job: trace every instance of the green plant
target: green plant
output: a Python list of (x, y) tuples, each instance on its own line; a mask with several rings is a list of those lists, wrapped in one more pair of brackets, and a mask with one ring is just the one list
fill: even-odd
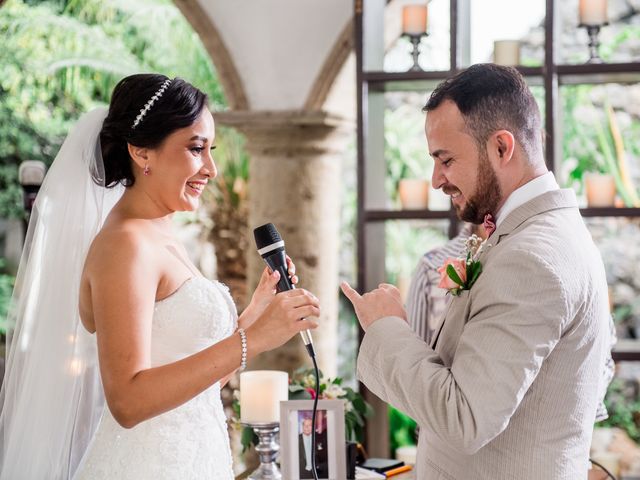
[(640, 202), (634, 185), (629, 174), (624, 146), (614, 111), (608, 103), (605, 103), (605, 110), (609, 129), (607, 131), (599, 122), (595, 124), (596, 132), (600, 149), (604, 157), (605, 166), (604, 170), (613, 176), (616, 186), (618, 192), (627, 206), (632, 207), (640, 207)]
[(416, 445), (416, 434), (417, 424), (412, 418), (391, 406), (389, 406), (388, 411), (390, 435), (390, 443), (391, 455), (400, 446)]
[[(360, 394), (349, 387), (342, 385), (342, 378), (324, 379), (320, 371), (320, 378), (319, 399), (341, 399), (345, 401), (345, 428), (347, 440), (362, 442), (364, 438), (364, 432), (365, 418), (373, 416), (373, 409), (363, 398)], [(310, 400), (314, 398), (315, 392), (315, 376), (312, 369), (300, 368), (293, 373), (289, 385), (289, 400)], [(241, 440), (244, 453), (252, 444), (257, 445), (257, 437), (250, 427), (243, 427)], [(235, 393), (234, 398), (233, 409), (235, 416), (235, 423), (239, 425), (240, 411), (240, 404)]]
[(637, 380), (627, 380), (619, 378), (614, 378), (608, 388), (605, 400), (605, 404), (609, 413), (609, 417), (605, 420), (597, 424), (597, 427), (618, 427), (626, 431), (631, 439), (640, 444), (640, 408), (639, 385)]
[(176, 6), (168, 0), (143, 0), (135, 2), (120, 0), (65, 0), (35, 1), (7, 0), (0, 9), (0, 26), (2, 75), (0, 79), (0, 216), (13, 217), (22, 215), (20, 191), (17, 182), (17, 167), (23, 160), (42, 160), (49, 166), (70, 127), (82, 113), (108, 102), (113, 87), (123, 76), (137, 72), (154, 71), (185, 78), (207, 92), (214, 108), (222, 108), (226, 103), (212, 63), (201, 41)]
[(216, 149), (214, 153), (214, 159), (218, 171), (218, 175), (215, 180), (215, 197), (218, 202), (228, 201), (236, 209), (247, 194), (249, 174), (249, 157), (244, 147), (245, 143), (245, 139), (243, 135), (236, 130), (231, 128), (221, 127), (216, 133)]
[[(12, 276), (5, 273), (0, 273), (0, 334), (6, 334), (7, 326), (7, 317), (12, 293), (15, 282), (15, 277)], [(5, 263), (4, 259), (0, 258), (0, 271), (5, 267)]]
[(628, 155), (632, 153), (637, 155), (638, 147), (634, 142), (626, 149), (623, 138), (634, 139), (634, 134), (638, 129), (637, 121), (633, 121), (623, 134), (617, 114), (606, 99), (597, 105), (592, 99), (594, 86), (581, 85), (567, 88), (563, 97), (566, 122), (566, 132), (563, 143), (565, 165), (569, 167), (567, 173), (567, 185), (581, 188), (584, 174), (588, 172), (609, 173), (614, 179), (617, 191), (627, 207), (640, 206), (640, 199), (630, 171)]

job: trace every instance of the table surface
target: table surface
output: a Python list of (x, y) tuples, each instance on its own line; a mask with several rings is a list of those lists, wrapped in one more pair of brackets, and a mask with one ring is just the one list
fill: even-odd
[[(395, 480), (415, 480), (414, 471), (410, 471), (405, 473), (396, 475), (392, 477), (389, 477)], [(249, 471), (243, 473), (236, 477), (236, 480), (242, 480), (247, 478), (251, 472)]]
[(396, 480), (414, 480), (415, 478), (414, 474), (414, 470), (388, 478), (392, 478)]

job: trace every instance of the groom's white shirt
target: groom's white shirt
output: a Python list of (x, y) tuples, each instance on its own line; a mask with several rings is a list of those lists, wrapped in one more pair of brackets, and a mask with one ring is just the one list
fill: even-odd
[(507, 199), (502, 207), (496, 215), (496, 226), (497, 228), (509, 214), (518, 207), (535, 198), (547, 192), (560, 189), (552, 172), (548, 172), (532, 180), (515, 190)]
[(574, 191), (553, 189), (552, 176), (542, 176), (524, 187), (506, 203), (499, 215), (499, 223), (480, 258), (484, 270), (473, 287), (451, 300), (436, 343), (429, 347), (400, 317), (385, 317), (372, 324), (363, 338), (358, 360), (358, 375), (372, 392), (413, 417), (421, 427), (416, 470), (418, 480), (570, 480), (586, 478), (588, 456), (606, 350), (609, 346), (607, 284), (600, 256), (580, 215)]

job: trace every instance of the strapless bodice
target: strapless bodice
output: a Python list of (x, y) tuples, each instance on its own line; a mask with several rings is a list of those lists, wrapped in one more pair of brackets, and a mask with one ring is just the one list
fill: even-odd
[[(168, 480), (208, 479), (233, 480), (233, 475), (226, 419), (220, 397), (220, 387), (217, 383), (181, 406), (143, 422), (131, 429), (121, 427), (105, 406), (100, 424), (75, 479)], [(202, 277), (193, 277), (185, 282), (176, 292), (155, 304), (151, 336), (151, 367), (158, 366), (180, 360), (230, 336), (237, 327), (237, 312), (226, 286)]]

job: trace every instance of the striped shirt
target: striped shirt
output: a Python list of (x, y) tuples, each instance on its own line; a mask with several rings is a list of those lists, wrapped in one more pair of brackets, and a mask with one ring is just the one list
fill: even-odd
[(465, 242), (472, 232), (473, 224), (465, 224), (458, 235), (444, 245), (428, 252), (422, 256), (414, 272), (406, 301), (406, 307), (410, 326), (425, 342), (430, 343), (432, 333), (436, 330), (444, 316), (449, 299), (446, 295), (447, 291), (437, 286), (440, 280), (440, 275), (437, 271), (447, 258), (462, 256), (465, 250)]

